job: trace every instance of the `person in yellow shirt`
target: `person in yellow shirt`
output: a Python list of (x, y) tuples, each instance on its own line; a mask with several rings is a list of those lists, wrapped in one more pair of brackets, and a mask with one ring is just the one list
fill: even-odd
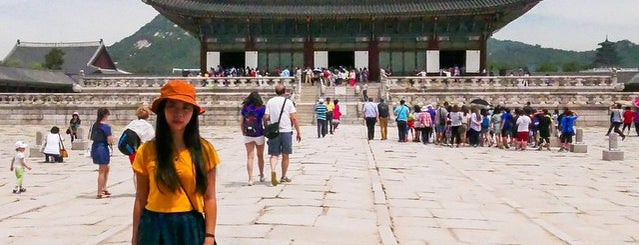
[(140, 245), (153, 244), (184, 244), (211, 245), (215, 244), (215, 236), (217, 212), (216, 191), (216, 166), (220, 163), (215, 147), (199, 135), (198, 116), (206, 111), (197, 104), (194, 86), (182, 80), (173, 80), (161, 87), (161, 96), (152, 103), (151, 109), (157, 116), (155, 139), (146, 142), (138, 148), (132, 167), (136, 175), (137, 183), (136, 197), (133, 213), (133, 221), (132, 244)]
[[(330, 130), (330, 134), (333, 134), (334, 128), (333, 124), (332, 123), (334, 107), (334, 105), (330, 97), (328, 97), (325, 99), (327, 108), (326, 119), (329, 125), (328, 127)], [(323, 132), (324, 134), (325, 136), (327, 132)], [(326, 128), (324, 128), (324, 131), (326, 131)]]

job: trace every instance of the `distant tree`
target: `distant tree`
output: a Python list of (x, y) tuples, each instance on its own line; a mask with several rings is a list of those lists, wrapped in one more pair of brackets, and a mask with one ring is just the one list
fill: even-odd
[(56, 70), (61, 70), (64, 63), (64, 58), (63, 60), (64, 53), (61, 49), (57, 48), (53, 48), (49, 53), (45, 55), (45, 61), (44, 65), (47, 69)]
[(34, 69), (40, 70), (44, 68), (43, 64), (39, 62), (34, 62), (30, 65), (32, 66), (29, 68)]
[(596, 54), (593, 63), (594, 68), (601, 67), (614, 67), (620, 65), (620, 58), (615, 47), (615, 43), (611, 42), (607, 39), (603, 42), (598, 44), (602, 47), (596, 49)]
[(556, 64), (550, 63), (545, 63), (541, 65), (535, 70), (538, 72), (556, 72), (558, 71), (558, 67)]
[(570, 62), (564, 63), (562, 66), (562, 71), (567, 72), (576, 72), (587, 69), (587, 65), (576, 61), (572, 61)]

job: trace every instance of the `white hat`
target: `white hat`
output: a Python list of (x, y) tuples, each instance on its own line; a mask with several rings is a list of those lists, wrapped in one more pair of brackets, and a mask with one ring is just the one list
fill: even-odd
[(431, 104), (429, 104), (425, 107), (429, 108), (433, 108), (433, 105)]
[(318, 101), (319, 103), (323, 103), (325, 101), (321, 98), (319, 98)]
[(74, 111), (72, 115), (78, 115), (80, 114), (76, 111), (75, 113)]
[(15, 143), (15, 147), (18, 148), (27, 148), (27, 144), (22, 141), (18, 141)]

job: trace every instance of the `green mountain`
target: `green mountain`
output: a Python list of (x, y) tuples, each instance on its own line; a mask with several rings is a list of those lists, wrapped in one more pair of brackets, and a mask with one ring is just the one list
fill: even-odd
[[(162, 16), (159, 15), (132, 35), (116, 43), (108, 48), (110, 53), (120, 69), (135, 73), (150, 74), (169, 74), (173, 68), (199, 68), (199, 43), (197, 39)], [(532, 71), (548, 72), (553, 71), (573, 71), (590, 68), (595, 55), (595, 51), (579, 52), (548, 48), (544, 48), (539, 45), (531, 45), (519, 42), (504, 40), (490, 39), (488, 43), (488, 57), (490, 71), (503, 71), (522, 68)], [(639, 67), (639, 45), (626, 40), (614, 43), (621, 59), (621, 67)]]

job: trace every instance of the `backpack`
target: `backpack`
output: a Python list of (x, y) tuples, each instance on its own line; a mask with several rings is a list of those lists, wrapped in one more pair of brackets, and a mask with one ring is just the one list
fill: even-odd
[(378, 112), (381, 117), (388, 117), (389, 115), (389, 109), (388, 105), (384, 103), (380, 103), (379, 105), (378, 103)]
[(134, 154), (137, 150), (137, 148), (141, 145), (141, 141), (137, 133), (130, 129), (126, 129), (122, 134), (120, 138), (119, 139), (118, 146), (118, 150), (125, 155), (129, 155)]
[(259, 132), (262, 126), (260, 121), (258, 118), (258, 110), (261, 108), (253, 108), (252, 110), (247, 107), (243, 114), (243, 131), (245, 135), (245, 136), (254, 137), (258, 137)]
[(482, 122), (481, 125), (483, 128), (488, 128), (490, 124), (490, 120), (488, 116), (483, 116)]

